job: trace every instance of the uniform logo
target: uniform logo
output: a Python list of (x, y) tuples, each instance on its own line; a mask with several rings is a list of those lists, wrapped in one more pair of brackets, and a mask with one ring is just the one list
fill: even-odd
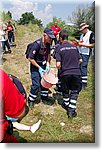
[(34, 50), (33, 53), (34, 54), (37, 52)]

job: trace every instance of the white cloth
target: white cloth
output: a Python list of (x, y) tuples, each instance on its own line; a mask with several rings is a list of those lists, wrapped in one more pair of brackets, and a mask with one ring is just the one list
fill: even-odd
[(2, 30), (0, 30), (0, 41), (6, 41), (7, 39), (6, 32)]
[[(90, 44), (89, 38), (90, 40), (90, 35), (92, 32), (93, 31), (89, 31), (84, 35), (83, 33), (80, 37), (80, 41), (84, 41), (81, 43), (86, 44)], [(90, 48), (84, 47), (79, 47), (78, 50), (79, 48), (79, 52), (80, 54), (89, 55), (90, 51)]]

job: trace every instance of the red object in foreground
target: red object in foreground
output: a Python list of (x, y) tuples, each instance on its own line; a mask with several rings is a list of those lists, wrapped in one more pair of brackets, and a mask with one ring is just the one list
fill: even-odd
[(83, 43), (85, 41), (81, 40), (80, 43)]
[(15, 135), (10, 135), (6, 133), (6, 134), (2, 142), (3, 143), (19, 143), (19, 141), (13, 136)]
[(78, 42), (74, 40), (71, 40), (71, 42), (74, 46), (78, 46)]

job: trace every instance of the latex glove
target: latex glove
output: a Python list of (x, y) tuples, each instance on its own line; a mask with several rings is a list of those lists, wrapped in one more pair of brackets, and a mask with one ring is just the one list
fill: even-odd
[(13, 118), (6, 116), (8, 121), (9, 119), (11, 122), (16, 121), (19, 119)]
[(40, 76), (42, 77), (44, 71), (45, 73), (45, 70), (40, 67), (39, 70)]
[(51, 69), (50, 68), (49, 66), (46, 66), (46, 70), (47, 72)]

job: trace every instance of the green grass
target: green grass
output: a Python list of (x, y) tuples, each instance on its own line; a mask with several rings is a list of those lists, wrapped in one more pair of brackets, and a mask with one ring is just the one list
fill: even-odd
[[(54, 143), (52, 142), (58, 143), (62, 142), (69, 143), (94, 143), (95, 141), (94, 128), (95, 124), (94, 120), (95, 108), (94, 110), (95, 105), (95, 101), (94, 80), (94, 68), (92, 64), (92, 58), (91, 58), (89, 63), (88, 70), (88, 87), (80, 92), (77, 104), (77, 111), (78, 115), (76, 118), (72, 119), (68, 119), (66, 112), (61, 106), (61, 101), (62, 97), (54, 94), (54, 98), (51, 102), (44, 104), (41, 102), (35, 105), (34, 109), (33, 110), (29, 110), (28, 114), (21, 120), (21, 124), (22, 123), (30, 125), (37, 122), (40, 118), (42, 120), (42, 124), (39, 130), (33, 134), (31, 132), (27, 131), (19, 131), (15, 129), (14, 128), (14, 133), (20, 142), (28, 142), (32, 143), (41, 142), (47, 143), (49, 142)], [(27, 44), (42, 36), (42, 31), (38, 27), (32, 28), (34, 27), (30, 24), (27, 28), (27, 26), (17, 26), (17, 29), (15, 34), (16, 36), (16, 42), (17, 46), (16, 48), (12, 48), (13, 53), (11, 54), (4, 55), (3, 58), (4, 61), (2, 66), (7, 73), (11, 73), (17, 76), (22, 82), (26, 89), (28, 95), (30, 88), (31, 82), (29, 70), (29, 63), (27, 59), (25, 59), (24, 53), (26, 49)], [(53, 60), (52, 59), (51, 64), (52, 68), (55, 68), (55, 61)], [(63, 126), (59, 125), (62, 121), (66, 124)], [(51, 89), (52, 93), (55, 90)]]

